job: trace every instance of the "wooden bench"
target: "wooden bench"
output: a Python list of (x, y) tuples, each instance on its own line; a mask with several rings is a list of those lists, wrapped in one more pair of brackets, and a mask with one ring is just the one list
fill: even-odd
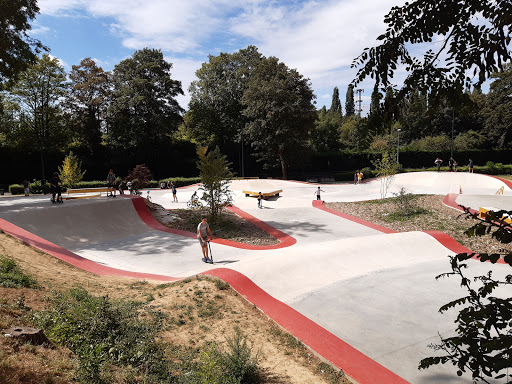
[[(261, 191), (262, 195), (265, 200), (269, 197), (275, 196), (279, 196), (280, 193), (282, 193), (282, 189), (278, 189), (280, 190), (271, 190)], [(241, 191), (244, 193), (246, 197), (252, 196), (250, 197), (256, 197), (258, 196), (260, 191), (256, 191), (245, 190)]]
[[(100, 187), (96, 188), (82, 188), (68, 189), (67, 192), (67, 196), (63, 196), (63, 199), (69, 200), (70, 199), (76, 199), (85, 198), (100, 197), (102, 192), (108, 192), (108, 188), (106, 187)], [(75, 196), (70, 196), (70, 195), (74, 195)]]

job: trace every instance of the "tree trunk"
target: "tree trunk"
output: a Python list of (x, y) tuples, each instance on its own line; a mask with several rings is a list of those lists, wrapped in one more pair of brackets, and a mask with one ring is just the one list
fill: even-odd
[(282, 171), (282, 176), (283, 180), (287, 180), (287, 177), (286, 164), (285, 160), (283, 156), (283, 150), (281, 147), (279, 150), (279, 155)]

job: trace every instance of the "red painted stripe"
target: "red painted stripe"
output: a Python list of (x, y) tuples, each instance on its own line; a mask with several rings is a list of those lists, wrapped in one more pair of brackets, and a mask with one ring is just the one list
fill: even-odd
[(90, 260), (82, 257), (57, 245), (46, 240), (19, 227), (7, 221), (0, 219), (0, 229), (23, 242), (34, 247), (80, 269), (96, 274), (104, 276), (119, 276), (136, 278), (141, 279), (147, 279), (167, 281), (174, 281), (180, 279), (161, 275), (133, 272), (117, 269), (101, 265)]
[(349, 376), (360, 384), (408, 384), (408, 382), (362, 353), (300, 313), (287, 305), (272, 297), (244, 275), (230, 269), (220, 268), (203, 273), (207, 275), (216, 276), (229, 283), (232, 287), (249, 301), (254, 304), (267, 315), (317, 353), (337, 367), (342, 369)]
[(486, 175), (493, 178), (494, 178), (503, 182), (508, 188), (512, 190), (512, 181), (495, 176), (491, 175)]
[[(252, 250), (265, 250), (278, 249), (288, 247), (296, 243), (296, 239), (260, 220), (236, 207), (231, 207), (230, 210), (250, 222), (262, 229), (273, 236), (281, 242), (278, 244), (265, 246), (245, 244), (225, 239), (215, 239), (211, 242), (241, 249)], [(147, 207), (142, 197), (132, 197), (132, 201), (135, 209), (141, 219), (150, 227), (155, 230), (166, 232), (191, 238), (196, 238), (196, 233), (169, 228), (164, 226), (155, 219)]]
[[(442, 202), (442, 204), (450, 208), (452, 208), (459, 211), (464, 212), (464, 211), (460, 205), (456, 202), (456, 198), (460, 195), (455, 193), (451, 193), (447, 195), (446, 195)], [(469, 211), (472, 213), (478, 213), (479, 211), (470, 208)]]
[(313, 200), (313, 207), (314, 207), (327, 212), (343, 218), (368, 227), (379, 231), (388, 234), (394, 233), (398, 233), (398, 232), (388, 228), (370, 222), (338, 211), (328, 208), (324, 206), (322, 201), (317, 200)]

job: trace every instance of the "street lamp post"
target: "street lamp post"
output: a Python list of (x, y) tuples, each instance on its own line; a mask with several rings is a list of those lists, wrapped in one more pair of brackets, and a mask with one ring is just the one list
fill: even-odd
[(400, 139), (400, 133), (401, 129), (397, 129), (397, 156), (396, 160), (398, 164), (399, 162), (399, 155)]

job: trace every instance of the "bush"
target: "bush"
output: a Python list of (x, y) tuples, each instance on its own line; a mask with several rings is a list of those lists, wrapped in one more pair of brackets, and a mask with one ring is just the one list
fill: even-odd
[(8, 288), (37, 288), (37, 282), (30, 276), (23, 273), (15, 261), (5, 256), (0, 256), (0, 286)]
[(18, 184), (13, 184), (9, 186), (9, 192), (14, 195), (17, 195), (24, 194), (24, 188), (22, 185)]
[(112, 371), (136, 372), (142, 382), (155, 383), (168, 383), (175, 382), (170, 372), (175, 370), (174, 363), (165, 356), (165, 345), (157, 343), (155, 338), (162, 326), (163, 317), (160, 312), (153, 312), (146, 310), (147, 317), (139, 318), (139, 310), (142, 304), (130, 301), (113, 300), (107, 297), (94, 297), (82, 288), (75, 288), (65, 293), (54, 293), (50, 301), (51, 305), (49, 309), (34, 314), (34, 321), (36, 325), (46, 330), (48, 336), (55, 341), (66, 346), (77, 356), (78, 362), (76, 376), (80, 383), (94, 384), (110, 383)]
[(155, 181), (157, 187), (159, 187), (161, 182), (165, 182), (166, 184), (170, 181), (174, 182), (173, 183), (177, 188), (180, 187), (196, 184), (201, 183), (201, 178), (199, 177), (188, 178), (182, 177), (171, 177), (169, 178), (163, 179), (158, 181), (158, 182)]

